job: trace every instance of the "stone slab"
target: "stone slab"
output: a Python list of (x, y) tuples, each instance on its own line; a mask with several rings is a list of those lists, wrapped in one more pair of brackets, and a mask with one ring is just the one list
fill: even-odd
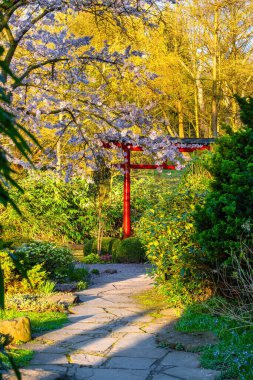
[(171, 368), (162, 372), (168, 375), (180, 378), (184, 380), (215, 380), (218, 375), (220, 374), (218, 371), (199, 368), (176, 367)]
[(52, 344), (46, 344), (28, 343), (24, 345), (18, 345), (17, 348), (27, 349), (32, 350), (36, 352), (45, 353), (50, 353), (63, 354), (67, 353), (67, 352), (66, 348), (56, 345)]
[(142, 380), (146, 379), (149, 373), (149, 371), (141, 370), (136, 370), (112, 369), (102, 369), (78, 368), (75, 373), (75, 379), (78, 380), (90, 379), (91, 380)]
[[(152, 378), (152, 380), (185, 380), (183, 379), (178, 378), (180, 377), (176, 377), (172, 376), (174, 377), (164, 374), (155, 374)], [(194, 380), (193, 378), (192, 380)]]
[(81, 354), (77, 353), (79, 354), (71, 354), (70, 357), (70, 363), (77, 364), (81, 366), (99, 366), (106, 362), (108, 360), (107, 357), (100, 356), (96, 355), (85, 354)]
[[(50, 371), (42, 370), (33, 370), (27, 369), (21, 371), (22, 379), (23, 380), (58, 380), (59, 378), (59, 372)], [(13, 374), (3, 375), (3, 380), (17, 380), (17, 379), (16, 375)]]
[(194, 368), (198, 368), (200, 367), (199, 356), (198, 354), (190, 353), (191, 352), (176, 351), (172, 351), (164, 358), (160, 364), (162, 366), (168, 366), (178, 365), (180, 362), (180, 367)]
[(48, 372), (46, 371), (51, 371), (55, 373), (65, 373), (67, 372), (69, 368), (69, 364), (57, 364), (59, 365), (53, 364), (48, 364), (46, 365), (36, 365), (32, 366), (32, 365), (29, 366), (29, 370), (33, 370), (33, 371), (37, 370), (42, 371)]
[(113, 330), (118, 333), (141, 333), (145, 334), (143, 333), (145, 332), (140, 329), (141, 327), (137, 325), (128, 325), (120, 327), (113, 328), (115, 329)]
[(105, 338), (97, 339), (93, 339), (92, 341), (85, 343), (80, 343), (75, 345), (75, 349), (87, 352), (104, 352), (110, 348), (117, 340), (118, 339), (107, 337)]
[(156, 348), (157, 346), (154, 336), (150, 334), (137, 333), (133, 333), (131, 334), (126, 336), (118, 342), (117, 343), (116, 347), (119, 348), (129, 348), (131, 347), (140, 349), (141, 348)]
[(62, 354), (48, 353), (37, 353), (33, 359), (31, 360), (30, 365), (36, 365), (59, 364), (67, 364), (68, 362), (67, 358), (66, 356)]
[(160, 348), (155, 348), (151, 349), (147, 348), (132, 348), (124, 349), (116, 347), (112, 347), (114, 348), (110, 350), (110, 355), (125, 357), (129, 357), (148, 358), (153, 358), (155, 359), (162, 358), (168, 351), (164, 349)]
[(43, 335), (43, 340), (48, 340), (59, 343), (68, 343), (72, 344), (89, 341), (91, 338), (85, 334), (74, 334), (76, 333), (63, 334), (58, 332), (58, 336), (56, 332), (52, 334), (51, 333)]
[(146, 358), (134, 357), (136, 358), (122, 357), (112, 357), (106, 364), (107, 369), (108, 368), (125, 369), (134, 369), (138, 370), (143, 369), (149, 369), (156, 360), (157, 359)]

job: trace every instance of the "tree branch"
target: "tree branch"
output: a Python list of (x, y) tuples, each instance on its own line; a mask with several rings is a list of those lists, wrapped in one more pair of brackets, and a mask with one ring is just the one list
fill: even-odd
[[(32, 65), (17, 79), (19, 79), (19, 83), (15, 83), (13, 86), (13, 90), (21, 85), (22, 85), (22, 80), (29, 76), (30, 73), (35, 70), (44, 67), (44, 66), (53, 64), (59, 62), (68, 62), (72, 60), (71, 58), (52, 58), (54, 59), (49, 59), (45, 61)], [(81, 57), (73, 58), (74, 60), (93, 61), (97, 61), (115, 65), (118, 63), (117, 60), (113, 61), (107, 60), (99, 57), (79, 56)]]

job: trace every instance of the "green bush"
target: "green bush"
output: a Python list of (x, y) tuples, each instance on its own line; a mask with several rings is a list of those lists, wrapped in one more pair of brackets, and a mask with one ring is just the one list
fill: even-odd
[[(1, 268), (3, 272), (5, 289), (9, 294), (24, 293), (40, 293), (44, 291), (46, 287), (54, 288), (54, 283), (48, 280), (48, 276), (47, 272), (43, 268), (43, 264), (36, 264), (27, 270), (27, 274), (29, 281), (25, 278), (22, 278), (22, 275), (17, 269), (7, 252), (1, 251), (0, 254)], [(23, 267), (23, 263), (22, 261), (20, 263)]]
[(114, 250), (112, 258), (113, 262), (122, 263), (139, 263), (144, 261), (145, 259), (145, 251), (139, 239), (134, 237), (130, 237), (121, 241), (117, 245), (116, 249)]
[(84, 262), (82, 263), (89, 264), (94, 264), (101, 263), (102, 261), (99, 255), (95, 253), (92, 253), (84, 257), (82, 261)]
[[(102, 240), (101, 250), (100, 254), (102, 255), (106, 255), (107, 254), (111, 255), (112, 253), (113, 246), (118, 239), (109, 237), (103, 237)], [(97, 239), (86, 239), (84, 242), (84, 256), (90, 255), (92, 253), (97, 253)]]
[[(103, 237), (102, 240), (101, 250), (100, 254), (103, 255), (108, 254), (112, 254), (112, 247), (114, 243), (117, 239), (109, 237)], [(97, 252), (97, 239), (94, 239), (93, 241), (92, 248), (92, 252), (95, 253)]]
[(113, 242), (112, 247), (112, 251), (111, 255), (112, 253), (112, 258), (116, 256), (116, 252), (118, 248), (118, 247), (121, 243), (121, 239), (115, 239)]
[(21, 277), (14, 264), (12, 259), (10, 257), (7, 252), (3, 251), (0, 251), (0, 255), (1, 269), (3, 272), (4, 279), (4, 283), (6, 290), (16, 282), (17, 282), (21, 281)]
[(213, 178), (211, 185), (211, 190), (203, 205), (196, 208), (195, 218), (196, 234), (196, 239), (204, 251), (202, 258), (203, 262), (211, 269), (215, 269), (221, 265), (230, 263), (230, 253), (240, 252), (242, 240), (246, 245), (251, 246), (252, 241), (253, 223), (253, 110), (253, 98), (245, 99), (237, 98), (241, 109), (241, 116), (244, 126), (239, 130), (234, 132), (227, 126), (227, 135), (218, 139), (215, 145), (215, 150), (207, 167)]
[(84, 256), (87, 256), (91, 254), (92, 253), (92, 249), (94, 241), (94, 239), (85, 239), (84, 242)]
[[(7, 242), (12, 241), (15, 247), (24, 242), (38, 240), (45, 241), (81, 243), (84, 238), (96, 238), (98, 230), (98, 195), (94, 185), (89, 183), (85, 180), (75, 179), (67, 183), (49, 172), (30, 172), (27, 174), (23, 173), (23, 178), (19, 179), (18, 183), (25, 190), (24, 194), (20, 194), (15, 187), (10, 190), (12, 199), (19, 204), (22, 216), (10, 207), (5, 208), (0, 205), (0, 222), (2, 239)], [(157, 202), (162, 195), (167, 193), (171, 183), (175, 183), (167, 176), (149, 175), (141, 176), (133, 172), (132, 181), (132, 194), (131, 205), (133, 226), (136, 224), (146, 210)], [(122, 209), (123, 187), (123, 176), (114, 176), (111, 188), (102, 206), (102, 218), (104, 237), (113, 236), (120, 237), (122, 233)], [(159, 192), (156, 191), (159, 186)]]
[(15, 187), (11, 189), (11, 195), (14, 201), (19, 204), (22, 215), (20, 215), (11, 207), (0, 207), (0, 224), (3, 226), (2, 231), (2, 236), (4, 240), (16, 240), (15, 245), (18, 245), (19, 241), (35, 240), (76, 242), (77, 243), (82, 242), (84, 236), (89, 237), (96, 233), (97, 219), (95, 205), (92, 196), (91, 186), (84, 180), (76, 179), (69, 183), (67, 183), (50, 173), (32, 172), (19, 180), (19, 185), (24, 189), (24, 193), (20, 194)]
[(89, 273), (87, 269), (85, 268), (73, 268), (73, 270), (70, 270), (70, 271), (68, 275), (70, 281), (85, 282), (87, 283), (89, 279)]
[(54, 280), (63, 280), (69, 277), (69, 274), (73, 271), (74, 265), (74, 261), (70, 249), (64, 247), (60, 247), (53, 243), (45, 242), (32, 242), (34, 243), (25, 244), (20, 247), (16, 249), (15, 254), (22, 263), (25, 269), (29, 270), (33, 268), (36, 264), (42, 264), (44, 269), (48, 275), (48, 278)]
[(209, 179), (209, 175), (202, 165), (200, 160), (204, 160), (204, 155), (199, 160), (198, 157), (191, 162), (185, 172), (180, 184), (172, 189), (171, 193), (163, 196), (156, 205), (146, 211), (141, 219), (136, 230), (136, 234), (141, 241), (146, 250), (146, 255), (148, 259), (154, 266), (154, 275), (157, 283), (161, 285), (163, 290), (171, 304), (180, 306), (183, 304), (191, 303), (194, 299), (203, 297), (206, 284), (206, 279), (202, 274), (202, 266), (198, 245), (193, 242), (192, 237), (194, 230), (192, 213), (196, 205), (203, 202), (208, 187)]

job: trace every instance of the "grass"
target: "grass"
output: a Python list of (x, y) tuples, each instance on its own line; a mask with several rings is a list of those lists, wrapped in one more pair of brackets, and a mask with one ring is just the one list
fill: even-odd
[(67, 320), (67, 314), (60, 312), (43, 312), (23, 311), (6, 310), (0, 312), (0, 319), (3, 320), (12, 319), (25, 316), (29, 317), (31, 322), (31, 328), (33, 333), (43, 331), (49, 330), (53, 330), (61, 327)]
[[(16, 366), (19, 368), (21, 368), (27, 366), (32, 358), (33, 358), (34, 352), (30, 350), (20, 349), (11, 349), (7, 350), (8, 355), (10, 355), (15, 362)], [(12, 367), (9, 360), (7, 356), (2, 353), (0, 353), (0, 360), (6, 367), (10, 368)]]
[(221, 371), (220, 379), (235, 378), (242, 380), (253, 380), (253, 326), (243, 326), (238, 322), (223, 316), (213, 315), (207, 312), (208, 301), (203, 309), (203, 304), (187, 307), (182, 316), (176, 325), (176, 330), (184, 332), (188, 332), (211, 331), (217, 335), (219, 339), (219, 343), (211, 346), (206, 346), (201, 349), (201, 365), (206, 368), (217, 369)]
[[(0, 311), (0, 319), (3, 320), (12, 319), (20, 317), (25, 316), (29, 317), (31, 322), (31, 328), (33, 333), (47, 330), (51, 330), (59, 328), (67, 321), (67, 316), (65, 313), (57, 312), (37, 312), (29, 311), (31, 312), (23, 311), (4, 310), (6, 311)], [(15, 363), (18, 368), (26, 367), (32, 358), (34, 353), (32, 350), (18, 349), (12, 349), (6, 348), (6, 352), (12, 357)], [(0, 360), (6, 367), (11, 368), (10, 362), (7, 356), (0, 352)]]

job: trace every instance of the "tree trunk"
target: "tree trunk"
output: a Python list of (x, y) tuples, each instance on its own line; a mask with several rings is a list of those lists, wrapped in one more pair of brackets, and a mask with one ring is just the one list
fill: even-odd
[(217, 138), (218, 134), (218, 72), (217, 68), (218, 64), (218, 25), (219, 11), (219, 7), (217, 6), (215, 7), (214, 18), (214, 35), (213, 56), (213, 60), (212, 81), (212, 96), (211, 117), (211, 122), (212, 136)]
[(185, 137), (184, 132), (184, 121), (183, 112), (182, 103), (181, 99), (178, 99), (177, 103), (178, 119), (178, 126), (179, 136), (180, 138), (184, 138)]
[(198, 90), (197, 85), (195, 85), (194, 94), (194, 98), (195, 114), (195, 129), (196, 137), (199, 138), (200, 136), (199, 119), (199, 111), (198, 94)]
[(56, 169), (59, 176), (61, 175), (61, 139), (58, 139), (56, 146)]
[(196, 90), (197, 94), (198, 110), (199, 131), (199, 137), (206, 138), (204, 137), (209, 137), (209, 132), (207, 123), (205, 121), (205, 105), (204, 96), (203, 85), (200, 78), (202, 70), (202, 65), (201, 65), (197, 68), (196, 73)]

